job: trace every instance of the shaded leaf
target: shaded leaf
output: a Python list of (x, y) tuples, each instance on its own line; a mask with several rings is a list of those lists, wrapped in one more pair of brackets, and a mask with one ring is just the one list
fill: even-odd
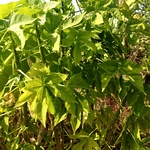
[(143, 86), (144, 80), (142, 78), (141, 74), (140, 74), (142, 70), (142, 67), (140, 65), (133, 62), (129, 60), (124, 60), (122, 63), (122, 65), (120, 69), (120, 70), (122, 73), (123, 74), (127, 75), (133, 85), (139, 89), (140, 91), (144, 93), (144, 89)]
[(99, 148), (99, 144), (98, 146), (97, 142), (94, 141), (92, 137), (88, 137), (90, 138), (87, 138), (87, 141), (85, 145), (84, 144), (84, 149), (87, 150), (92, 150), (94, 149), (92, 148), (97, 149)]
[(81, 73), (77, 73), (79, 74), (75, 74), (72, 76), (71, 77), (68, 82), (68, 86), (72, 88), (73, 89), (78, 88), (82, 88), (89, 89), (89, 86), (87, 82), (82, 78)]
[(110, 81), (113, 76), (114, 76), (115, 72), (108, 72), (104, 73), (101, 77), (102, 89), (102, 93), (104, 91)]
[(83, 139), (78, 143), (73, 146), (72, 150), (83, 150), (83, 147), (87, 141), (87, 138), (86, 138), (84, 139)]
[(56, 88), (58, 91), (57, 96), (58, 94), (58, 98), (59, 97), (66, 102), (72, 103), (76, 103), (76, 101), (73, 95), (72, 90), (71, 90), (68, 88), (64, 86), (56, 86)]
[(74, 60), (76, 64), (80, 62), (81, 60), (81, 52), (80, 43), (78, 41), (75, 45), (74, 49), (73, 50), (73, 54)]

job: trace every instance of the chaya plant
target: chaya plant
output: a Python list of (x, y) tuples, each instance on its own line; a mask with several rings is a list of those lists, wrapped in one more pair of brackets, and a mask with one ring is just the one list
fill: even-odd
[[(20, 149), (34, 149), (85, 150), (101, 149), (104, 150), (115, 149), (122, 150), (141, 150), (149, 149), (149, 143), (150, 139), (149, 135), (150, 121), (149, 115), (150, 111), (149, 106), (149, 55), (147, 43), (141, 42), (145, 39), (149, 40), (149, 24), (147, 20), (149, 13), (147, 13), (146, 1), (137, 1), (133, 0), (123, 1), (107, 0), (102, 2), (98, 0), (76, 1), (80, 12), (76, 12), (71, 0), (55, 1), (49, 1), (45, 2), (38, 0), (27, 1), (21, 0), (18, 2), (13, 2), (6, 4), (0, 5), (0, 149), (9, 149), (13, 150)], [(146, 54), (142, 51), (146, 48)], [(144, 75), (146, 77), (144, 82)]]

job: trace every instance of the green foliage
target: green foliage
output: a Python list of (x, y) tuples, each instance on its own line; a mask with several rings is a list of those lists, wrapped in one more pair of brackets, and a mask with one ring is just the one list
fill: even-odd
[(103, 1), (95, 0), (77, 0), (79, 12), (75, 12), (75, 8), (71, 0), (53, 1), (44, 2), (40, 0), (19, 0), (21, 1), (0, 5), (0, 149), (23, 150), (29, 149), (33, 150), (40, 149), (95, 150), (103, 149), (140, 150), (145, 150), (150, 148), (150, 135), (149, 131), (150, 127), (150, 108), (149, 79), (150, 81), (149, 69), (149, 53), (150, 35), (149, 31), (150, 27), (149, 21), (150, 15), (148, 6), (149, 2), (145, 0), (119, 0), (107, 0)]

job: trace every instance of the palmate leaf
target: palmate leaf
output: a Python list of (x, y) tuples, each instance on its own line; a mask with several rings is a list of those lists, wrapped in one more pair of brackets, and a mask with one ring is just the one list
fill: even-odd
[(71, 115), (71, 122), (70, 120), (72, 128), (74, 135), (76, 131), (80, 126), (81, 124), (81, 118), (78, 117), (80, 116), (77, 116)]
[(42, 80), (41, 80), (38, 78), (34, 78), (33, 80), (29, 81), (28, 82), (25, 87), (25, 89), (29, 90), (30, 91), (38, 91), (36, 90), (42, 87)]
[(75, 17), (71, 17), (71, 18), (65, 20), (63, 26), (63, 30), (74, 26), (80, 23), (82, 20), (85, 14), (85, 13), (77, 15)]
[(87, 138), (82, 139), (79, 143), (78, 143), (73, 146), (72, 150), (83, 150), (83, 146), (86, 144), (87, 140)]
[(109, 60), (105, 62), (100, 65), (101, 68), (105, 71), (102, 75), (101, 77), (102, 89), (102, 93), (104, 91), (111, 79), (115, 74), (117, 72), (118, 68), (118, 63), (114, 60)]
[(127, 75), (130, 80), (130, 82), (142, 92), (144, 93), (143, 82), (144, 84), (144, 79), (142, 79), (142, 77), (140, 73), (142, 72), (142, 67), (140, 65), (133, 62), (129, 60), (124, 60), (123, 59), (122, 64), (120, 68), (121, 73), (125, 75)]
[(51, 73), (51, 74), (47, 76), (46, 81), (47, 84), (52, 84), (50, 83), (57, 84), (58, 84), (66, 80), (66, 79), (68, 75), (60, 73)]
[(54, 87), (58, 90), (57, 91), (56, 95), (62, 99), (63, 101), (71, 103), (76, 103), (76, 101), (73, 95), (73, 94), (72, 90), (62, 85), (59, 85)]
[(0, 19), (2, 19), (8, 16), (15, 8), (18, 3), (16, 2), (12, 2), (10, 3), (1, 5), (0, 3)]
[(44, 88), (41, 88), (37, 90), (39, 91), (37, 92), (35, 98), (31, 101), (30, 99), (30, 110), (32, 115), (35, 119), (35, 120), (39, 119), (45, 128), (46, 124), (46, 119), (47, 111), (48, 107), (47, 104), (46, 100), (47, 102), (45, 95)]
[(13, 28), (10, 28), (8, 29), (12, 31), (18, 36), (19, 42), (16, 43), (21, 46), (22, 50), (24, 48), (25, 44), (25, 37), (22, 29), (19, 28), (21, 27), (17, 27)]
[(90, 138), (87, 138), (87, 141), (85, 145), (84, 146), (84, 150), (93, 150), (93, 147), (95, 149), (99, 149), (99, 144), (98, 146), (97, 142), (94, 141), (92, 137), (88, 137)]
[(92, 20), (92, 24), (97, 25), (104, 23), (103, 18), (103, 17), (100, 13), (96, 13), (96, 15), (93, 21)]
[(21, 48), (24, 48), (25, 42), (25, 37), (23, 31), (24, 30), (19, 27), (22, 25), (24, 25), (29, 24), (35, 21), (36, 19), (37, 18), (33, 18), (29, 16), (22, 14), (17, 14), (13, 13), (10, 18), (10, 24), (8, 30), (13, 31), (17, 35), (19, 39), (21, 44)]
[(68, 113), (65, 107), (64, 106), (64, 102), (62, 101), (58, 98), (54, 98), (53, 102), (55, 107), (54, 122), (54, 126), (55, 126), (59, 123), (67, 118)]
[(23, 106), (22, 105), (28, 101), (29, 101), (29, 100), (31, 97), (34, 98), (36, 94), (35, 92), (29, 91), (25, 91), (19, 98), (15, 105), (15, 109), (17, 107)]
[(49, 89), (46, 88), (45, 91), (46, 89), (44, 97), (46, 98), (46, 104), (48, 108), (49, 113), (53, 114), (54, 116), (55, 112), (55, 108), (53, 102), (52, 103), (53, 100), (51, 95)]
[(10, 18), (9, 30), (10, 28), (21, 27), (19, 26), (24, 25), (32, 23), (37, 19), (23, 14), (19, 14), (13, 13)]
[(29, 7), (20, 7), (18, 11), (15, 13), (20, 14), (25, 14), (23, 15), (31, 16), (38, 13), (39, 11), (40, 13), (40, 9), (35, 8), (33, 9)]
[(46, 12), (51, 9), (55, 8), (59, 3), (60, 2), (52, 1), (47, 1), (44, 6), (44, 10), (43, 8), (44, 12)]
[(115, 74), (116, 71), (112, 72), (105, 72), (101, 77), (102, 89), (102, 93), (104, 91), (111, 79)]
[(73, 89), (78, 88), (82, 88), (89, 89), (89, 86), (87, 82), (82, 78), (81, 73), (77, 73), (79, 74), (75, 74), (72, 76), (71, 77), (69, 80), (67, 85), (71, 88)]

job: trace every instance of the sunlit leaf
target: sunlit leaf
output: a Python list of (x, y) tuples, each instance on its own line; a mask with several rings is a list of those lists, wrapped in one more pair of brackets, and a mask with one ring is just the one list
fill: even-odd
[(20, 43), (18, 44), (17, 42), (18, 46), (19, 44), (23, 50), (25, 43), (25, 37), (23, 31), (23, 30), (18, 27), (13, 27), (15, 28), (12, 27), (10, 28), (9, 29), (9, 30), (14, 32), (18, 37), (18, 38), (20, 41)]
[(52, 84), (50, 83), (56, 84), (60, 83), (66, 80), (66, 79), (68, 75), (60, 73), (52, 73), (49, 75), (48, 76), (46, 80), (47, 84)]
[(53, 36), (55, 40), (55, 42), (53, 44), (53, 50), (55, 53), (55, 51), (59, 52), (60, 48), (60, 35), (56, 33), (54, 33)]
[(67, 18), (63, 25), (63, 29), (68, 29), (66, 28), (72, 27), (80, 23), (82, 20), (85, 14), (85, 13), (77, 15), (74, 17), (72, 17), (68, 19)]
[(46, 104), (48, 108), (48, 110), (51, 114), (55, 114), (55, 108), (53, 102), (53, 100), (51, 96), (49, 91), (48, 90), (47, 88), (44, 96), (46, 99)]
[(34, 79), (28, 82), (25, 87), (26, 89), (32, 91), (36, 91), (37, 89), (42, 87), (42, 80), (41, 80), (38, 78), (34, 78)]
[(95, 25), (98, 25), (104, 23), (103, 18), (103, 17), (100, 13), (96, 13), (96, 15), (93, 21), (91, 22)]
[(10, 22), (9, 29), (13, 30), (14, 29), (17, 27), (21, 27), (19, 26), (29, 24), (35, 21), (36, 19), (37, 18), (33, 18), (29, 16), (22, 14), (17, 14), (13, 13), (10, 19)]
[(39, 11), (40, 13), (40, 9), (36, 9), (36, 8), (33, 9), (29, 7), (20, 7), (18, 11), (15, 13), (19, 14), (23, 14), (29, 16), (31, 16), (38, 13)]
[(46, 12), (51, 9), (55, 8), (59, 3), (60, 2), (52, 1), (47, 1), (44, 6), (44, 12)]
[(19, 98), (16, 104), (15, 103), (15, 107), (19, 107), (23, 105), (25, 102), (29, 101), (29, 99), (33, 96), (34, 98), (35, 92), (29, 91), (25, 91)]
[(10, 2), (12, 3), (5, 4), (1, 5), (3, 4), (0, 4), (0, 19), (2, 19), (6, 17), (10, 14), (11, 14), (11, 13), (15, 8), (17, 4), (17, 2)]

